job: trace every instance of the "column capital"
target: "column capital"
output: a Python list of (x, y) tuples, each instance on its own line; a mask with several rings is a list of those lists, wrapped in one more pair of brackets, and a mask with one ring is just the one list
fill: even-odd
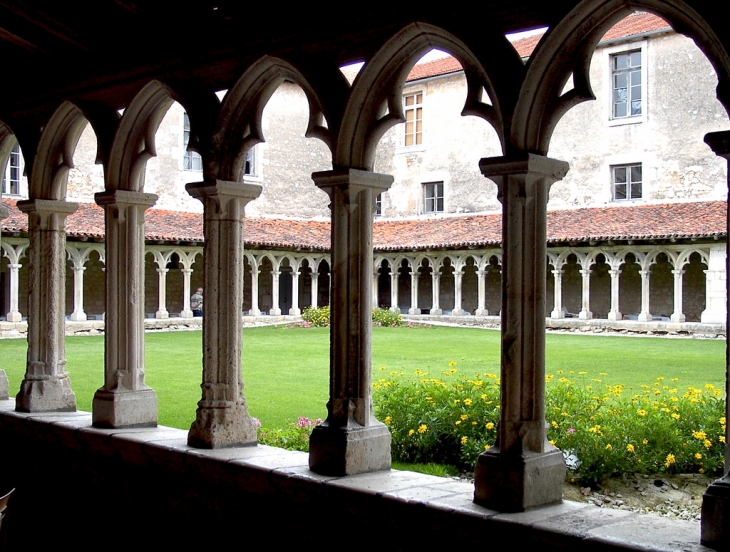
[(553, 270), (551, 271), (553, 275), (558, 276), (562, 275), (566, 272), (563, 270)]
[(93, 196), (95, 201), (100, 207), (111, 206), (132, 206), (134, 205), (147, 208), (152, 207), (156, 202), (158, 198), (156, 194), (133, 191), (125, 190), (108, 190), (106, 191), (97, 193)]
[(76, 211), (79, 207), (78, 203), (55, 200), (39, 199), (30, 199), (17, 202), (17, 209), (26, 214), (36, 213), (43, 215), (57, 214), (67, 216)]
[(570, 166), (567, 162), (528, 152), (520, 152), (511, 155), (483, 158), (479, 161), (479, 166), (483, 175), (490, 178), (526, 174), (533, 174), (537, 177), (548, 178), (554, 181), (562, 179), (568, 172)]
[(186, 184), (185, 188), (191, 196), (202, 201), (208, 198), (214, 198), (218, 200), (231, 199), (240, 199), (247, 200), (246, 203), (259, 197), (262, 190), (262, 185), (239, 182), (235, 182), (219, 180), (207, 181)]
[(730, 159), (730, 131), (726, 130), (727, 131), (719, 131), (706, 134), (704, 138), (705, 143), (712, 149), (715, 154), (726, 159)]
[(394, 178), (390, 175), (355, 169), (350, 168), (327, 171), (323, 171), (312, 173), (312, 178), (316, 186), (332, 196), (332, 190), (335, 188), (341, 188), (345, 186), (361, 188), (370, 188), (380, 193), (389, 189), (393, 182)]
[(592, 272), (592, 270), (590, 269), (580, 269), (579, 271), (581, 275), (586, 276), (590, 275)]

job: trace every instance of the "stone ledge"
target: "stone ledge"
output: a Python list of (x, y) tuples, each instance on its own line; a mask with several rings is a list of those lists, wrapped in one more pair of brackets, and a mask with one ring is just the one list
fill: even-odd
[[(571, 502), (512, 514), (499, 513), (473, 504), (473, 485), (464, 482), (396, 470), (341, 477), (320, 476), (308, 470), (308, 454), (264, 446), (203, 450), (187, 446), (187, 432), (167, 427), (128, 429), (93, 429), (89, 412), (34, 414), (16, 413), (13, 399), (0, 402), (1, 483), (15, 485), (22, 496), (25, 486), (38, 488), (38, 470), (47, 469), (40, 486), (51, 491), (53, 478), (64, 465), (63, 483), (81, 487), (77, 508), (95, 509), (94, 501), (83, 492), (100, 495), (113, 506), (119, 522), (141, 515), (140, 511), (125, 514), (128, 500), (138, 509), (153, 508), (168, 541), (171, 528), (201, 527), (196, 520), (202, 517), (214, 525), (239, 514), (242, 529), (249, 517), (256, 528), (267, 524), (269, 510), (290, 513), (276, 516), (275, 529), (283, 534), (294, 529), (304, 542), (315, 542), (330, 531), (322, 526), (323, 520), (338, 520), (346, 526), (331, 529), (357, 539), (357, 543), (387, 549), (450, 542), (452, 547), (481, 545), (497, 541), (528, 545), (540, 544), (542, 550), (573, 550), (710, 551), (700, 544), (700, 524), (595, 507)], [(14, 524), (38, 527), (39, 496), (26, 503), (19, 497)], [(55, 517), (64, 520), (64, 511), (53, 508), (54, 499), (46, 497)], [(74, 511), (70, 520), (94, 513)], [(139, 492), (145, 495), (146, 508), (137, 502)]]

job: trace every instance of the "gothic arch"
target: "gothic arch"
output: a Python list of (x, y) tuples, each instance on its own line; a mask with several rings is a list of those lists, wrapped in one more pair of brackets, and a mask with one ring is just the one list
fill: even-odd
[(265, 141), (261, 124), (264, 109), (269, 100), (280, 84), (286, 80), (291, 80), (302, 88), (309, 102), (309, 121), (305, 136), (318, 138), (331, 148), (331, 140), (322, 106), (315, 92), (299, 70), (289, 63), (281, 59), (268, 56), (264, 56), (251, 65), (228, 92), (223, 101), (217, 125), (211, 141), (209, 154), (203, 156), (205, 178), (217, 179), (238, 182), (243, 176), (247, 151), (256, 144)]
[[(681, 0), (638, 0), (629, 3), (623, 0), (583, 0), (552, 29), (547, 32), (528, 63), (527, 72), (517, 104), (509, 141), (517, 149), (546, 154), (553, 131), (560, 118), (572, 107), (582, 102), (595, 99), (590, 83), (589, 74), (591, 55), (602, 36), (617, 22), (637, 10), (651, 12), (665, 19), (676, 31), (692, 37), (713, 66), (718, 76), (718, 97), (726, 109), (730, 111), (730, 57), (710, 25), (693, 9)], [(574, 88), (562, 95), (562, 90), (572, 74)]]
[(0, 121), (0, 168), (4, 168), (6, 164), (11, 151), (15, 145), (16, 139), (14, 134), (8, 125)]
[[(501, 103), (507, 103), (509, 95), (496, 88), (496, 81), (489, 77), (486, 68), (489, 64), (486, 56), (478, 57), (470, 47), (450, 33), (433, 25), (419, 22), (408, 25), (388, 40), (364, 66), (355, 80), (346, 106), (341, 129), (338, 137), (334, 165), (372, 170), (377, 142), (390, 127), (405, 120), (401, 98), (403, 86), (407, 76), (416, 61), (432, 48), (437, 47), (448, 51), (462, 64), (468, 85), (467, 99), (462, 114), (482, 117), (494, 127), (504, 148), (505, 144), (505, 122)], [(489, 59), (500, 58), (500, 63), (507, 65), (514, 74), (521, 74), (523, 68), (518, 55), (502, 36), (504, 44), (493, 40), (498, 50), (492, 50)], [(507, 89), (512, 80), (507, 70), (502, 76), (500, 84)], [(482, 100), (482, 89), (487, 91), (491, 105)]]

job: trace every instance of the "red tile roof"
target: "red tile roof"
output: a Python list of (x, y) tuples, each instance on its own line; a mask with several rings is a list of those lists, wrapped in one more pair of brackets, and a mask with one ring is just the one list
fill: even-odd
[[(723, 238), (727, 236), (726, 201), (624, 206), (548, 211), (548, 243), (556, 245), (577, 242), (620, 240), (637, 240), (705, 238)], [(501, 241), (501, 214), (457, 215), (412, 219), (381, 220), (374, 223), (374, 249), (379, 250), (416, 250), (498, 246)], [(330, 224), (326, 221), (290, 219), (247, 218), (245, 224), (245, 244), (250, 247), (273, 247), (330, 250)], [(148, 241), (185, 242), (203, 242), (202, 214), (151, 209), (146, 212), (145, 236)], [(67, 235), (73, 238), (104, 239), (103, 210), (94, 204), (81, 203), (78, 210), (67, 218)], [(3, 199), (11, 214), (1, 224), (4, 233), (27, 233), (27, 217), (18, 211), (13, 200)]]

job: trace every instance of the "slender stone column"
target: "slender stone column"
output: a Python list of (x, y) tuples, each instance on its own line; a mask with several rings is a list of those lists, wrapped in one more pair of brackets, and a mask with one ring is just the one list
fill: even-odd
[(97, 427), (157, 426), (157, 398), (155, 392), (144, 383), (144, 259), (145, 253), (144, 230), (144, 212), (156, 202), (157, 195), (139, 192), (119, 190), (111, 190), (95, 194), (95, 200), (105, 211), (106, 240), (105, 245), (106, 270), (105, 367), (104, 386), (96, 391), (93, 401), (92, 424)]
[(66, 217), (78, 209), (78, 204), (59, 201), (37, 199), (17, 202), (18, 209), (28, 215), (30, 244), (28, 250), (29, 265), (28, 332), (28, 347), (26, 373), (16, 397), (16, 410), (21, 412), (76, 411), (76, 401), (65, 367), (65, 274), (66, 270), (65, 225)]
[(399, 276), (398, 267), (395, 267), (395, 271), (391, 269), (391, 305), (390, 310), (397, 313), (401, 311), (398, 305), (398, 290)]
[(638, 316), (638, 321), (645, 322), (650, 322), (653, 318), (650, 312), (650, 270), (640, 270), (639, 273), (641, 277), (641, 302), (642, 304), (641, 311)]
[[(5, 400), (9, 399), (9, 383), (6, 374), (4, 370), (0, 369), (0, 400)], [(8, 213), (7, 209), (0, 203), (0, 221), (7, 217)], [(0, 248), (0, 252), (2, 251)]]
[(390, 469), (390, 447), (391, 437), (388, 428), (374, 418), (371, 393), (371, 303), (373, 264), (372, 236), (374, 199), (389, 188), (393, 180), (392, 176), (351, 169), (313, 173), (312, 177), (316, 185), (330, 196), (331, 216), (331, 242), (332, 294), (330, 336), (330, 397), (327, 406), (328, 414), (325, 422), (314, 428), (310, 440), (309, 466), (312, 471), (327, 475), (345, 475), (371, 471)]
[(166, 279), (169, 269), (165, 268), (157, 268), (158, 276), (158, 309), (155, 315), (156, 318), (161, 319), (169, 318), (169, 313), (166, 307)]
[(292, 269), (292, 306), (289, 310), (289, 315), (295, 316), (299, 316), (301, 314), (301, 310), (299, 306), (299, 280), (300, 274), (299, 270)]
[(251, 308), (249, 312), (250, 316), (259, 316), (261, 313), (259, 306), (259, 280), (260, 270), (252, 266), (251, 273)]
[(463, 294), (462, 285), (464, 272), (460, 269), (456, 269), (454, 272), (454, 308), (451, 313), (455, 316), (462, 316), (466, 313), (462, 307), (463, 299)]
[(706, 278), (706, 308), (701, 314), (701, 322), (705, 323), (724, 324), (727, 316), (727, 271), (726, 269), (728, 258), (725, 245), (718, 244), (710, 247), (708, 263), (708, 269), (704, 271)]
[(193, 270), (189, 268), (182, 268), (181, 271), (183, 275), (183, 309), (180, 315), (184, 318), (193, 318), (193, 313), (190, 307), (191, 287), (191, 277)]
[(683, 312), (683, 276), (686, 271), (679, 269), (681, 270), (673, 270), (672, 273), (674, 276), (674, 311), (671, 316), (670, 321), (680, 323), (685, 322), (685, 316)]
[(409, 309), (409, 314), (415, 315), (416, 314), (420, 314), (420, 310), (418, 307), (418, 286), (419, 276), (418, 267), (415, 267), (411, 273), (411, 305)]
[(81, 261), (74, 260), (73, 268), (74, 278), (74, 310), (70, 316), (70, 320), (75, 321), (87, 321), (87, 316), (83, 308), (84, 293), (83, 289), (84, 279), (84, 273), (86, 269), (83, 265)]
[(279, 296), (279, 290), (280, 276), (281, 272), (272, 266), (272, 307), (270, 310), (270, 315), (275, 316), (280, 316), (281, 312)]
[(438, 268), (436, 266), (432, 272), (432, 306), (430, 310), (430, 315), (441, 315), (443, 312), (440, 306), (440, 277), (441, 275)]
[(610, 310), (606, 319), (614, 321), (622, 320), (622, 314), (619, 309), (619, 286), (621, 270), (612, 268), (608, 271), (611, 279), (610, 284), (611, 297)]
[(564, 176), (569, 168), (567, 163), (531, 153), (522, 152), (511, 156), (482, 159), (479, 166), (483, 174), (496, 182), (503, 208), (502, 227), (503, 259), (502, 263), (501, 378), (500, 419), (495, 446), (480, 454), (475, 469), (475, 502), (500, 511), (517, 511), (561, 501), (566, 468), (561, 451), (548, 443), (545, 415), (545, 359), (546, 229), (548, 192), (552, 183)]
[(592, 270), (583, 268), (580, 271), (582, 278), (582, 307), (579, 315), (579, 319), (584, 320), (592, 319), (592, 313), (590, 309), (590, 277)]
[(376, 267), (373, 273), (372, 286), (372, 308), (376, 309), (380, 306), (378, 305), (379, 289), (378, 283), (379, 277), (379, 268)]
[(22, 322), (22, 315), (19, 310), (18, 302), (19, 298), (19, 271), (22, 266), (19, 262), (15, 263), (11, 262), (7, 264), (9, 271), (9, 310), (5, 317), (8, 322)]
[(244, 268), (244, 212), (246, 204), (260, 195), (262, 186), (234, 182), (214, 181), (187, 184), (186, 188), (191, 195), (202, 202), (204, 207), (204, 225), (205, 315), (203, 319), (203, 368), (202, 397), (198, 404), (196, 416), (188, 435), (188, 445), (200, 448), (215, 448), (257, 443), (257, 429), (248, 412), (243, 392), (243, 382), (241, 373), (243, 280)]
[(478, 283), (478, 307), (475, 312), (475, 316), (488, 316), (489, 312), (486, 306), (486, 280), (487, 270), (481, 269), (477, 269)]
[[(725, 430), (725, 460), (723, 472), (724, 476), (710, 484), (703, 496), (701, 516), (701, 540), (702, 544), (724, 551), (730, 549), (730, 431), (726, 423)], [(716, 154), (730, 160), (730, 131), (706, 134), (705, 141), (713, 150)], [(730, 397), (730, 360), (726, 349), (726, 397)], [(726, 400), (726, 409), (725, 416), (726, 422), (730, 420), (730, 400)], [(725, 274), (729, 268), (727, 260), (730, 255), (727, 254), (730, 243), (726, 242), (725, 259)], [(727, 315), (727, 308), (725, 321), (726, 327), (730, 326), (730, 320)], [(726, 297), (730, 294), (730, 289), (725, 287)], [(728, 224), (730, 229), (730, 208), (728, 214)], [(730, 194), (730, 174), (728, 180)]]
[(317, 297), (319, 294), (319, 273), (312, 269), (312, 309), (320, 308), (317, 305)]
[(562, 306), (562, 275), (564, 274), (564, 270), (551, 270), (554, 277), (554, 308), (551, 314), (551, 318), (556, 319), (564, 318), (565, 314), (565, 311)]

